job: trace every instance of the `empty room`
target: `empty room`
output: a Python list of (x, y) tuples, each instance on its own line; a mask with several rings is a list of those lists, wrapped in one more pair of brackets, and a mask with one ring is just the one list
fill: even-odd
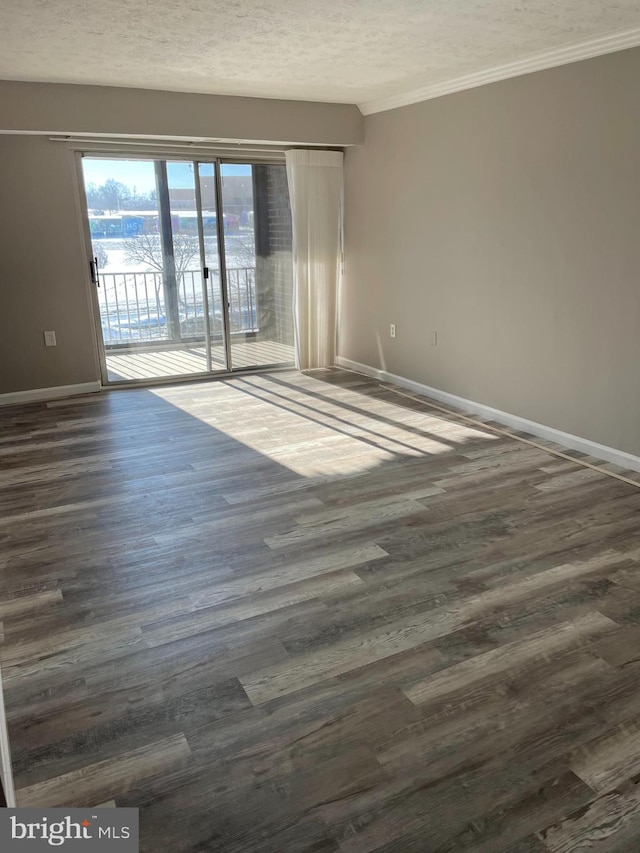
[(284, 4), (275, 0), (157, 2), (0, 0), (0, 710), (0, 849), (103, 849), (165, 853), (635, 853), (640, 845), (640, 10), (637, 0), (462, 3), (408, 0)]

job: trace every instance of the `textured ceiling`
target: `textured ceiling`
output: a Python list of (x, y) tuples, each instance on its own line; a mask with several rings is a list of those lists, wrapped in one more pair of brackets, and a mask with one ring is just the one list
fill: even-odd
[(0, 0), (0, 79), (97, 84), (296, 99), (360, 103), (396, 95), (525, 57), (529, 54), (640, 26), (639, 0), (442, 0), (185, 0)]

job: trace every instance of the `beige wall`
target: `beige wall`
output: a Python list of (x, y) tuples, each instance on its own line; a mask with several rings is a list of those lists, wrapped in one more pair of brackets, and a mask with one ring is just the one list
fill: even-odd
[(279, 143), (333, 145), (340, 146), (361, 143), (364, 119), (355, 105), (192, 94), (128, 88), (0, 81), (0, 130), (29, 132), (128, 135), (252, 140)]
[[(640, 454), (640, 108), (639, 104), (640, 48), (502, 82), (365, 118), (365, 145), (346, 152), (346, 268), (339, 337), (340, 355), (633, 454)], [(390, 322), (397, 323), (397, 339), (389, 339)], [(438, 331), (438, 347), (430, 346), (432, 331)]]
[[(0, 394), (10, 392), (97, 381), (98, 376), (92, 336), (92, 322), (87, 285), (86, 253), (78, 220), (73, 155), (63, 146), (39, 137), (0, 136), (0, 170), (2, 174), (0, 200)], [(56, 330), (58, 346), (46, 349), (43, 339), (43, 330)]]
[[(200, 95), (145, 90), (0, 81), (0, 394), (96, 381), (99, 377), (93, 340), (93, 323), (89, 299), (87, 253), (82, 236), (73, 154), (64, 144), (48, 141), (47, 133), (105, 134), (257, 140), (275, 143), (345, 145), (362, 142), (363, 119), (356, 106)], [(54, 348), (44, 348), (42, 331), (56, 330), (58, 345)]]

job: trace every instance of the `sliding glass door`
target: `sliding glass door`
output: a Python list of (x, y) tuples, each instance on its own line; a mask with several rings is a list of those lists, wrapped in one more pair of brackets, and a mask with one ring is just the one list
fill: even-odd
[(291, 220), (285, 165), (275, 165), (222, 163), (220, 167), (221, 181), (221, 199), (225, 217), (224, 256), (229, 307), (230, 359), (234, 369), (292, 363), (294, 359), (292, 302), (293, 296), (293, 276)]
[(109, 384), (189, 377), (249, 368), (293, 363), (291, 224), (284, 166), (193, 161), (86, 157), (82, 158), (92, 255), (92, 280), (95, 288), (104, 382)]

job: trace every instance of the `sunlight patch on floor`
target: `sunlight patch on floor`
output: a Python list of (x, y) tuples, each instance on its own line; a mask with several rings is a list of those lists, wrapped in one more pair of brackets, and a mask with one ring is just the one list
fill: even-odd
[[(466, 443), (480, 439), (494, 440), (495, 436), (475, 428), (384, 400), (360, 394), (354, 390), (332, 386), (330, 392), (326, 382), (301, 373), (284, 372), (276, 374), (257, 374), (209, 383), (195, 397), (193, 387), (153, 389), (154, 394), (235, 441), (304, 477), (352, 475), (368, 471), (394, 459), (439, 455), (461, 451)], [(242, 420), (238, 419), (238, 410), (243, 412)]]

